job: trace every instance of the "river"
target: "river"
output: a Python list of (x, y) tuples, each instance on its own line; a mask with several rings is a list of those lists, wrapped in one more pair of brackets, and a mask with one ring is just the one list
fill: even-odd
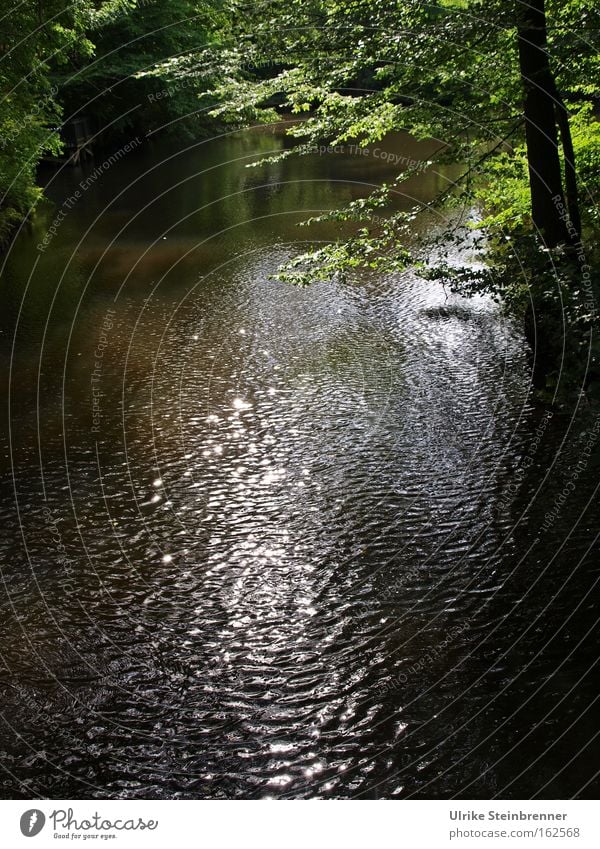
[[(43, 170), (48, 199), (2, 261), (3, 408), (1, 542), (0, 795), (7, 798), (503, 798), (593, 796), (598, 793), (598, 682), (597, 419), (584, 409), (549, 410), (531, 401), (529, 356), (520, 328), (487, 297), (464, 299), (413, 273), (356, 272), (348, 280), (300, 288), (272, 279), (281, 262), (304, 248), (303, 239), (330, 239), (341, 231), (336, 223), (300, 230), (297, 222), (360, 196), (397, 171), (393, 157), (425, 160), (436, 147), (400, 134), (364, 155), (335, 151), (248, 168), (247, 164), (283, 148), (282, 134), (256, 128), (181, 147), (143, 143), (104, 167), (102, 154), (83, 166)], [(453, 173), (419, 168), (398, 197), (398, 209), (431, 201)], [(433, 212), (416, 226), (436, 230)]]

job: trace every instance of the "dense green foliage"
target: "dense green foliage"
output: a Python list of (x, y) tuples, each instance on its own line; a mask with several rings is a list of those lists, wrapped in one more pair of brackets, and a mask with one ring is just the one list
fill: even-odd
[(13, 225), (36, 201), (40, 193), (35, 184), (35, 171), (39, 160), (45, 153), (58, 153), (61, 141), (52, 129), (60, 119), (61, 110), (57, 98), (57, 90), (50, 80), (50, 68), (63, 66), (72, 58), (82, 61), (91, 55), (92, 45), (85, 35), (86, 4), (81, 2), (68, 3), (63, 0), (46, 0), (42, 3), (22, 2), (5, 11), (0, 20), (0, 242), (4, 239)]
[(36, 166), (44, 155), (58, 155), (63, 147), (59, 130), (61, 124), (78, 115), (89, 118), (98, 145), (109, 145), (162, 127), (193, 128), (194, 132), (206, 124), (201, 99), (210, 86), (207, 79), (198, 74), (191, 78), (180, 79), (180, 63), (216, 40), (225, 23), (217, 0), (213, 3), (190, 0), (107, 0), (97, 3), (92, 0), (22, 0), (0, 16), (0, 242), (4, 241), (12, 228), (34, 206), (40, 195), (35, 179)]
[[(518, 4), (488, 0), (454, 3), (386, 2), (375, 0), (347, 0), (335, 3), (289, 1), (262, 3), (244, 16), (245, 27), (234, 35), (238, 46), (228, 52), (229, 72), (222, 76), (219, 94), (225, 102), (218, 112), (232, 120), (261, 113), (258, 107), (282, 92), (290, 110), (307, 118), (289, 132), (299, 140), (296, 148), (283, 154), (308, 153), (324, 141), (334, 145), (355, 140), (362, 145), (378, 142), (393, 130), (404, 128), (417, 136), (443, 139), (447, 144), (442, 158), (476, 166), (477, 180), (471, 170), (469, 185), (491, 212), (486, 223), (514, 227), (528, 224), (532, 214), (528, 197), (522, 109), (523, 92), (519, 69), (516, 32)], [(588, 222), (595, 222), (596, 212), (591, 196), (599, 189), (600, 172), (597, 168), (599, 132), (591, 110), (592, 99), (599, 94), (593, 81), (598, 80), (600, 15), (596, 4), (588, 0), (566, 3), (552, 1), (546, 4), (549, 23), (549, 47), (558, 88), (570, 106), (580, 186)], [(287, 64), (278, 74), (259, 80), (247, 69), (267, 62)], [(385, 206), (385, 197), (380, 197), (377, 206)]]
[(105, 3), (91, 25), (90, 36), (95, 46), (93, 60), (81, 67), (73, 66), (67, 74), (55, 77), (66, 112), (73, 115), (80, 111), (93, 113), (97, 130), (105, 143), (128, 134), (146, 133), (175, 125), (179, 131), (198, 131), (207, 120), (202, 114), (202, 98), (212, 81), (200, 75), (189, 77), (181, 73), (181, 62), (190, 54), (202, 50), (215, 39), (224, 22), (216, 4), (191, 0), (121, 0), (112, 11)]

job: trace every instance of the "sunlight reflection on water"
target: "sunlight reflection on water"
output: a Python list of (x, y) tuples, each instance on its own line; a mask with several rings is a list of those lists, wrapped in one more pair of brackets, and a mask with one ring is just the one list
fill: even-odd
[[(281, 243), (299, 238), (288, 210), (341, 202), (347, 183), (323, 180), (323, 161), (285, 165), (306, 193), (299, 200), (292, 180), (285, 196), (240, 192), (248, 174), (231, 164), (219, 178), (231, 196), (223, 218), (249, 222), (231, 235), (199, 244), (216, 222), (199, 212), (149, 250), (150, 235), (182, 213), (172, 198), (112, 244), (73, 327), (61, 328), (47, 346), (37, 398), (38, 347), (34, 337), (15, 366), (21, 382), (11, 443), (27, 558), (18, 539), (5, 543), (3, 577), (8, 599), (0, 630), (10, 680), (4, 695), (12, 719), (34, 747), (49, 753), (43, 764), (25, 752), (15, 734), (3, 741), (3, 755), (44, 797), (71, 798), (105, 795), (187, 798), (452, 795), (473, 781), (467, 796), (491, 794), (502, 786), (503, 764), (490, 773), (488, 763), (503, 752), (502, 735), (489, 739), (531, 685), (553, 686), (554, 656), (531, 673), (514, 696), (501, 697), (512, 670), (526, 666), (536, 638), (516, 643), (551, 596), (551, 582), (526, 607), (519, 603), (544, 571), (543, 549), (521, 535), (515, 497), (505, 495), (531, 436), (535, 415), (528, 400), (529, 370), (522, 337), (489, 298), (463, 299), (413, 275), (361, 274), (345, 283), (298, 289), (270, 279), (288, 252)], [(120, 291), (110, 343), (103, 358), (101, 429), (91, 430), (89, 386), (98, 334), (111, 286)], [(101, 221), (77, 256), (82, 268), (95, 267), (104, 237), (116, 224)], [(217, 189), (198, 180), (183, 206)], [(43, 445), (39, 446), (32, 412), (39, 406)], [(83, 286), (75, 268), (69, 282), (76, 298)], [(42, 265), (43, 280), (59, 278), (63, 270), (48, 268)], [(435, 187), (429, 175), (420, 188), (424, 201)], [(279, 202), (285, 215), (261, 220)], [(453, 773), (458, 752), (474, 753)], [(57, 538), (69, 554), (66, 563), (57, 558)], [(235, 159), (236, 139), (219, 148)], [(339, 160), (342, 178), (357, 165)], [(517, 788), (526, 796), (537, 777)]]

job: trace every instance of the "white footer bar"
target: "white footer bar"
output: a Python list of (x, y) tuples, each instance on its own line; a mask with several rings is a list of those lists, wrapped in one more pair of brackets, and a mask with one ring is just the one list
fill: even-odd
[(600, 849), (600, 806), (595, 801), (510, 801), (506, 802), (388, 801), (134, 801), (53, 801), (33, 800), (29, 801), (0, 801), (0, 844), (3, 848), (84, 845), (90, 846), (139, 847), (227, 849), (238, 846), (244, 849), (385, 849), (460, 847), (464, 849), (526, 847), (535, 846), (546, 849)]

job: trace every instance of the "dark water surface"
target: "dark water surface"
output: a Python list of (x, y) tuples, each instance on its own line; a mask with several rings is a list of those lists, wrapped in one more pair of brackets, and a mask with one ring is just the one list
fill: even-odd
[[(2, 274), (3, 423), (1, 537), (0, 796), (58, 798), (561, 797), (597, 795), (600, 759), (598, 693), (597, 418), (584, 411), (547, 414), (529, 398), (530, 363), (521, 333), (486, 297), (467, 301), (411, 274), (358, 274), (350, 282), (300, 289), (268, 279), (283, 259), (300, 250), (303, 238), (332, 238), (335, 225), (299, 231), (297, 221), (361, 195), (396, 171), (379, 156), (323, 155), (248, 169), (245, 163), (282, 146), (282, 137), (255, 130), (192, 146), (187, 152), (147, 144), (101, 172), (83, 192), (79, 187), (102, 161), (46, 174), (51, 200), (13, 246)], [(431, 169), (410, 179), (398, 206), (430, 201), (448, 180)], [(380, 148), (424, 160), (435, 147), (400, 136)], [(575, 481), (555, 514), (544, 519), (569, 481)], [(56, 222), (45, 252), (36, 248)]]

